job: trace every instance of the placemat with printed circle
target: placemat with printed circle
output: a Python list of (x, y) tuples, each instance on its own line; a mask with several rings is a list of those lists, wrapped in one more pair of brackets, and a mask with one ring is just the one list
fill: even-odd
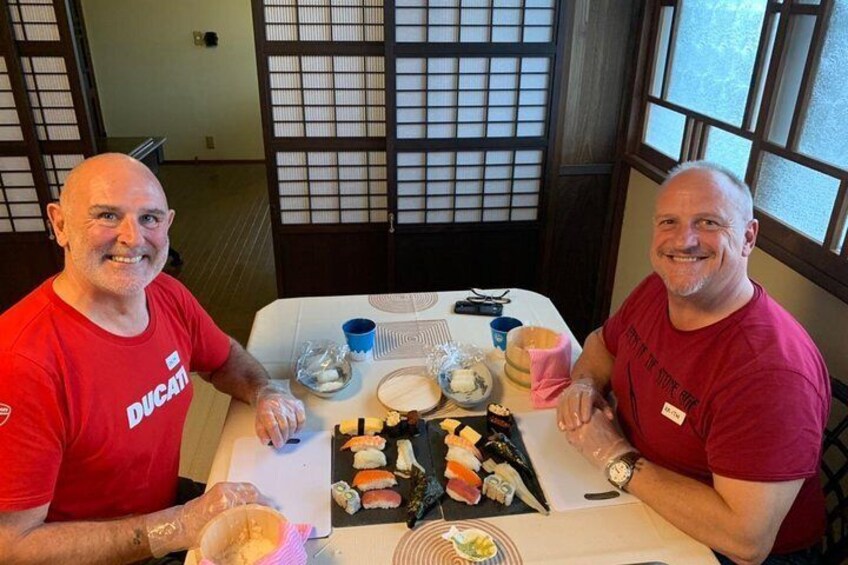
[(393, 294), (368, 295), (369, 304), (375, 308), (382, 311), (392, 313), (409, 313), (422, 312), (434, 306), (438, 301), (438, 297), (436, 293), (399, 293)]
[(375, 360), (422, 358), (426, 356), (426, 350), (428, 346), (434, 346), (451, 341), (451, 335), (446, 319), (437, 319), (435, 320), (422, 320), (398, 322), (382, 322), (377, 324), (374, 354)]
[(486, 561), (486, 565), (523, 565), (523, 561), (516, 545), (505, 532), (488, 522), (481, 520), (464, 520), (452, 522), (438, 521), (425, 523), (406, 533), (400, 540), (394, 551), (392, 565), (464, 565), (469, 562), (457, 555), (450, 541), (443, 539), (442, 535), (454, 525), (460, 530), (474, 528), (486, 532), (492, 537), (498, 548), (498, 554), (493, 558)]

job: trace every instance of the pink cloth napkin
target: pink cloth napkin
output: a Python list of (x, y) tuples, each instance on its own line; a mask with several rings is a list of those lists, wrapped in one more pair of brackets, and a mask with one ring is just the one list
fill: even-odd
[(571, 349), (571, 344), (569, 336), (565, 334), (560, 334), (558, 342), (552, 349), (527, 349), (530, 357), (531, 389), (531, 400), (534, 407), (538, 409), (552, 407), (556, 405), (557, 398), (561, 391), (571, 383), (570, 371)]
[[(307, 556), (304, 545), (313, 529), (311, 524), (293, 524), (285, 521), (280, 527), (280, 544), (273, 552), (256, 561), (255, 565), (305, 565), (307, 561)], [(216, 565), (213, 561), (205, 558), (200, 561), (200, 565)]]

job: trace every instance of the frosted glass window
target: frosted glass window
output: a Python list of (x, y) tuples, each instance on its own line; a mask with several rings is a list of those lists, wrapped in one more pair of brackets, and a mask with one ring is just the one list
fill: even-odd
[(764, 153), (760, 168), (755, 197), (755, 205), (760, 209), (819, 242), (823, 242), (839, 185), (839, 180), (772, 154)]
[(740, 179), (744, 180), (747, 168), (752, 142), (746, 139), (716, 127), (710, 127), (705, 155), (706, 160), (718, 163), (734, 172)]
[(378, 42), (383, 41), (383, 0), (265, 0), (265, 32), (267, 41), (369, 41)]
[(80, 134), (70, 89), (65, 61), (62, 57), (20, 57), (24, 80), (29, 96), (31, 109), (37, 137), (43, 141), (59, 141), (80, 140)]
[(848, 169), (848, 0), (836, 0), (833, 6), (825, 40), (822, 50), (817, 73), (814, 80), (799, 145), (799, 151), (844, 168)]
[(268, 58), (274, 132), (276, 137), (385, 137), (384, 70), (383, 57), (349, 56), (272, 56)]
[(399, 223), (454, 223), (488, 221), (531, 221), (536, 220), (543, 167), (543, 152), (538, 150), (500, 150), (496, 151), (472, 151), (417, 153), (398, 153), (398, 209), (405, 211), (398, 216)]
[(386, 161), (384, 152), (347, 152), (318, 151), (314, 152), (279, 152), (276, 159), (281, 221), (283, 225), (344, 223), (385, 222), (387, 217), (386, 178)]
[(8, 9), (15, 37), (19, 41), (59, 41), (60, 37), (53, 0), (8, 0)]
[(668, 99), (677, 104), (734, 125), (741, 125), (756, 56), (767, 0), (685, 0), (679, 4), (678, 25), (674, 49), (674, 58), (669, 78)]
[(648, 104), (644, 142), (659, 151), (675, 160), (679, 159), (681, 151), (682, 141), (685, 125), (685, 116), (667, 108), (653, 104)]
[(785, 146), (787, 142), (793, 114), (795, 110), (799, 94), (804, 69), (815, 24), (815, 16), (796, 16), (791, 19), (790, 23), (781, 76), (776, 92), (773, 116), (769, 131), (769, 140), (779, 145)]
[(476, 57), (472, 58), (431, 58), (427, 59), (399, 58), (396, 65), (397, 103), (397, 137), (402, 138), (445, 138), (494, 137), (530, 137), (544, 135), (547, 124), (548, 109), (547, 105), (551, 63), (550, 59), (542, 57)]

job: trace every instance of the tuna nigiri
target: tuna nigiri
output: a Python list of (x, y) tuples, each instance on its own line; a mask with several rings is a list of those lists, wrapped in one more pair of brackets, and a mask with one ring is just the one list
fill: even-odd
[(380, 436), (372, 435), (367, 435), (363, 436), (354, 436), (342, 445), (341, 450), (350, 449), (353, 453), (369, 449), (384, 450), (386, 443), (386, 439)]
[(390, 489), (381, 489), (377, 490), (371, 490), (363, 494), (361, 502), (363, 508), (368, 509), (378, 508), (387, 509), (395, 508), (399, 507), (402, 501), (401, 495), (397, 492)]
[(360, 470), (354, 477), (352, 485), (362, 491), (366, 491), (378, 489), (382, 489), (397, 485), (397, 480), (391, 472), (383, 470)]
[(460, 479), (472, 486), (477, 487), (481, 486), (482, 482), (479, 476), (474, 472), (465, 467), (461, 464), (454, 461), (447, 461), (444, 476), (449, 479)]
[(449, 447), (458, 447), (464, 449), (474, 455), (478, 460), (482, 460), (482, 454), (476, 446), (466, 439), (464, 437), (452, 434), (446, 434), (444, 443)]
[(458, 479), (450, 479), (446, 486), (446, 492), (451, 498), (469, 505), (475, 505), (481, 500), (481, 491), (462, 480)]

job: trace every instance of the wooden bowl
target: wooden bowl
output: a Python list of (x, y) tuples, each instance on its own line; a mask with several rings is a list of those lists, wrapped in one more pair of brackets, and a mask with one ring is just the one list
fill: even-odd
[(529, 373), (531, 364), (529, 349), (551, 349), (558, 344), (560, 337), (559, 333), (543, 327), (533, 326), (521, 326), (510, 331), (507, 336), (507, 347), (505, 353), (508, 364), (518, 371)]
[(256, 504), (249, 504), (231, 508), (219, 514), (204, 527), (201, 534), (200, 549), (203, 557), (214, 562), (231, 548), (239, 546), (254, 538), (262, 538), (275, 547), (280, 544), (280, 528), (287, 520), (283, 515), (268, 507)]
[(529, 389), (531, 386), (531, 374), (516, 368), (508, 362), (504, 362), (504, 372), (507, 378), (515, 384), (523, 388)]

